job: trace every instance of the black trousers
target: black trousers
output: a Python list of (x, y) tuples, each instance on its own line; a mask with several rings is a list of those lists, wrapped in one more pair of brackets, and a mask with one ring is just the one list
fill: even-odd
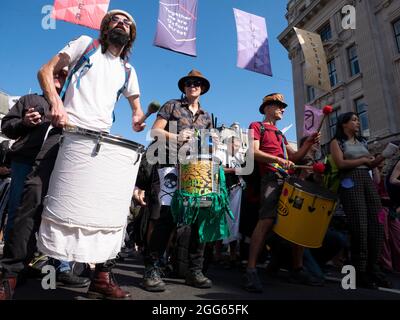
[[(154, 220), (154, 227), (146, 250), (144, 262), (145, 261), (145, 267), (156, 266), (160, 258), (165, 252), (171, 233), (175, 226), (169, 205), (167, 206), (161, 206), (159, 219)], [(205, 244), (199, 242), (198, 229), (197, 223), (191, 226), (191, 234), (189, 244), (189, 271), (193, 272), (202, 270), (203, 266)]]
[(14, 224), (10, 232), (9, 237), (5, 244), (3, 257), (0, 261), (0, 266), (5, 277), (12, 276), (17, 276), (31, 260), (36, 249), (36, 243), (35, 232), (39, 229), (43, 207), (42, 202), (44, 197), (47, 193), (50, 177), (54, 167), (59, 147), (59, 141), (62, 129), (54, 128), (50, 132), (37, 157), (31, 172), (25, 181), (21, 204), (15, 213)]
[[(39, 229), (43, 207), (43, 200), (47, 193), (51, 174), (54, 168), (59, 148), (59, 141), (62, 130), (58, 128), (54, 128), (49, 132), (48, 136), (36, 158), (35, 163), (30, 174), (28, 175), (24, 185), (24, 189), (20, 206), (15, 213), (15, 218), (13, 227), (10, 232), (9, 237), (5, 244), (3, 257), (0, 261), (0, 267), (4, 277), (11, 277), (18, 276), (32, 259), (36, 249), (36, 242), (35, 233)], [(111, 260), (103, 264), (96, 265), (96, 271), (110, 271), (114, 264)]]
[(352, 262), (357, 271), (366, 272), (375, 272), (379, 270), (379, 260), (383, 246), (384, 238), (384, 234), (383, 225), (378, 222), (378, 214), (382, 207), (379, 195), (367, 169), (353, 169), (347, 173), (344, 177), (352, 181), (352, 186), (347, 188), (340, 187), (340, 198), (345, 212), (351, 239), (351, 252)]

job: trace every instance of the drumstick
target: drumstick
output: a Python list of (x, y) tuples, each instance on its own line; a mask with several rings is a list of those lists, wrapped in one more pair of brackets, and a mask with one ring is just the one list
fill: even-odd
[(296, 169), (301, 169), (312, 170), (316, 173), (324, 173), (325, 169), (325, 165), (319, 161), (311, 166), (303, 165), (295, 165), (291, 168)]
[(160, 108), (161, 107), (159, 102), (157, 101), (152, 101), (148, 106), (146, 114), (142, 115), (144, 116), (137, 122), (140, 124), (144, 123), (149, 116), (154, 113), (158, 112)]
[(333, 110), (332, 106), (326, 105), (323, 109), (323, 113), (324, 115), (321, 121), (317, 130), (317, 132), (320, 132), (325, 119), (333, 112)]
[(212, 112), (211, 117), (212, 117), (212, 121), (211, 128), (214, 128), (214, 115)]
[(291, 167), (294, 169), (301, 169), (312, 170), (313, 168), (313, 166), (301, 165), (295, 165)]
[[(301, 169), (312, 170), (316, 173), (324, 173), (325, 169), (325, 165), (319, 161), (311, 166), (309, 165), (294, 165), (289, 168), (292, 169)], [(282, 170), (282, 168), (278, 165), (279, 166), (275, 169)]]

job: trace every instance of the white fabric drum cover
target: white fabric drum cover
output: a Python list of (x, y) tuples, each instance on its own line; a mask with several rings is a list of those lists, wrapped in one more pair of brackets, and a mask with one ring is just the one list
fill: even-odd
[(39, 250), (48, 255), (61, 260), (85, 262), (103, 262), (116, 256), (121, 246), (124, 228), (126, 224), (141, 157), (136, 148), (125, 147), (105, 142), (102, 142), (98, 154), (93, 154), (98, 140), (92, 137), (67, 132), (63, 134), (63, 139), (50, 181), (48, 193), (45, 198), (38, 244)]

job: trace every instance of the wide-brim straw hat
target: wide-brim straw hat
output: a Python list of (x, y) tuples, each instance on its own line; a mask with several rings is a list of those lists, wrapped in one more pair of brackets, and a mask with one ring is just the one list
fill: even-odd
[(274, 104), (278, 104), (286, 108), (288, 106), (284, 101), (284, 97), (282, 94), (278, 93), (271, 93), (273, 94), (266, 95), (263, 99), (262, 103), (259, 108), (260, 113), (263, 114), (264, 114), (264, 110), (265, 106)]

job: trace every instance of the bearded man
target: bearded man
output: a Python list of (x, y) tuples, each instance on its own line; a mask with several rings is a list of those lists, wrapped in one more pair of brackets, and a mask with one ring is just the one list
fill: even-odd
[[(94, 40), (87, 36), (82, 36), (72, 41), (39, 70), (38, 78), (45, 97), (50, 104), (52, 128), (36, 159), (32, 170), (25, 182), (22, 202), (15, 214), (14, 225), (4, 249), (4, 256), (0, 263), (2, 274), (0, 285), (0, 300), (11, 298), (16, 284), (17, 278), (26, 267), (27, 262), (31, 261), (36, 245), (35, 231), (37, 231), (43, 208), (43, 199), (47, 192), (51, 174), (53, 170), (59, 148), (59, 141), (63, 127), (70, 125), (99, 132), (109, 132), (113, 121), (113, 111), (117, 100), (121, 92), (128, 100), (132, 109), (132, 127), (135, 132), (142, 131), (145, 125), (141, 121), (144, 115), (140, 103), (140, 94), (137, 76), (133, 67), (127, 63), (130, 50), (136, 38), (136, 25), (132, 15), (122, 10), (112, 10), (105, 15), (102, 21), (99, 39)], [(94, 276), (88, 292), (93, 296), (114, 299), (128, 298), (130, 294), (121, 289), (116, 283), (111, 273), (114, 264), (111, 255), (108, 260), (97, 263)], [(60, 252), (49, 254), (49, 244), (58, 240), (50, 238), (67, 232), (67, 226), (56, 219), (46, 219), (42, 221), (41, 230), (53, 232), (45, 237), (39, 236), (39, 248), (53, 258), (60, 259)], [(67, 65), (70, 72), (61, 94), (58, 94), (54, 85), (53, 76)], [(85, 234), (88, 243), (101, 232), (93, 233), (80, 226), (74, 229), (76, 233), (72, 239), (78, 246), (79, 235)]]

